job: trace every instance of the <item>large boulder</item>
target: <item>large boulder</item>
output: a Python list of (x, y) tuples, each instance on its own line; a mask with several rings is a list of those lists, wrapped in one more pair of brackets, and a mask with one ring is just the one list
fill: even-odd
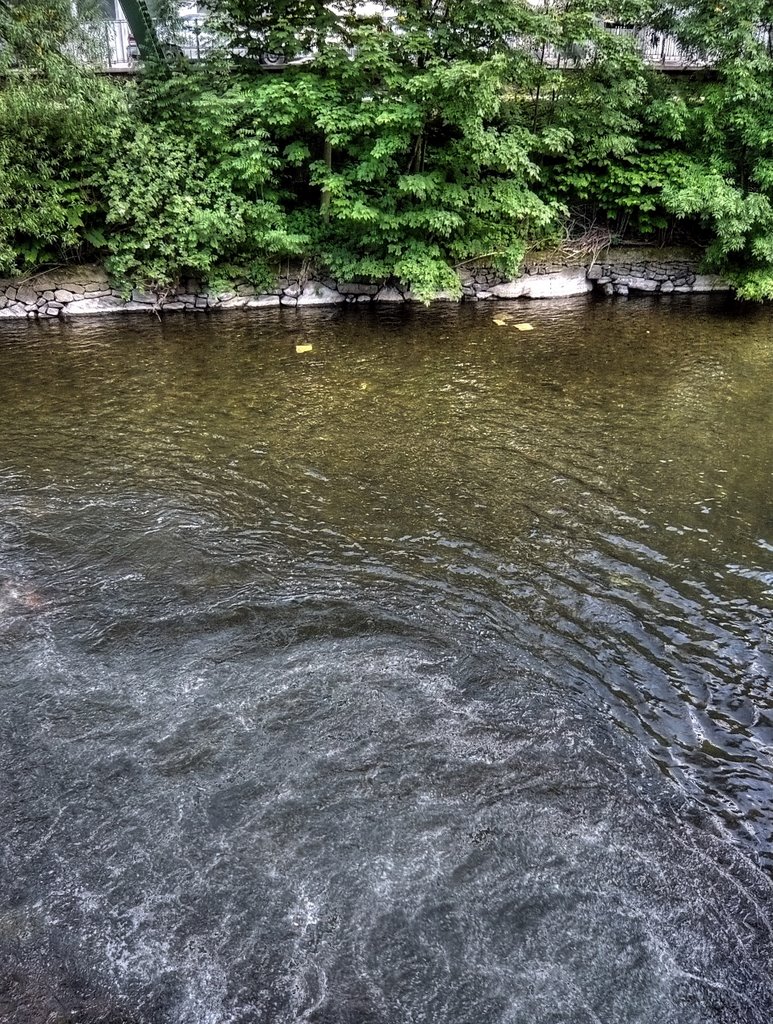
[(338, 292), (318, 282), (308, 282), (304, 287), (298, 298), (297, 302), (298, 306), (321, 305), (337, 304), (345, 301), (345, 297)]
[(343, 283), (338, 285), (338, 290), (341, 294), (358, 296), (362, 295), (369, 296), (375, 296), (379, 290), (378, 285), (367, 283), (358, 283)]
[(613, 276), (614, 283), (617, 288), (622, 286), (634, 291), (653, 292), (658, 290), (659, 286), (658, 282), (643, 276), (634, 274), (622, 274)]
[(65, 311), (67, 315), (91, 315), (109, 312), (118, 312), (126, 309), (126, 303), (121, 299), (114, 296), (105, 296), (98, 298), (89, 298), (77, 299), (67, 304)]
[(384, 287), (379, 290), (375, 296), (375, 302), (396, 303), (401, 303), (405, 301), (403, 295), (398, 289), (390, 287)]
[(568, 267), (558, 272), (553, 273), (529, 275), (515, 280), (495, 285), (490, 290), (495, 297), (504, 299), (527, 298), (535, 299), (568, 297), (588, 293), (593, 289), (593, 282), (588, 280), (585, 267)]
[(715, 274), (697, 274), (692, 284), (692, 291), (701, 293), (705, 292), (720, 291), (730, 291), (730, 285)]

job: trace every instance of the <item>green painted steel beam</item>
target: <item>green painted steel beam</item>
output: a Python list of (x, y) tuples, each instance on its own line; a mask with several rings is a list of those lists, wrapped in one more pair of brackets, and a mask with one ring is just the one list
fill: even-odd
[(122, 9), (125, 15), (132, 34), (136, 41), (142, 60), (156, 60), (165, 63), (165, 56), (157, 35), (153, 19), (145, 0), (120, 0)]

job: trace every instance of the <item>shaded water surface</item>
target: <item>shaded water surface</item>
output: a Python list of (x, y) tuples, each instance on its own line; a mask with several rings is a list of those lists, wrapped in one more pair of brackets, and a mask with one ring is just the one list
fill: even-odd
[(534, 323), (532, 334), (494, 325), (495, 306), (371, 313), (355, 310), (18, 325), (0, 328), (0, 1021), (126, 1024), (420, 1024), (768, 1024), (773, 1018), (773, 848), (771, 599), (773, 592), (771, 489), (773, 342), (769, 315), (692, 302), (508, 306), (503, 311)]

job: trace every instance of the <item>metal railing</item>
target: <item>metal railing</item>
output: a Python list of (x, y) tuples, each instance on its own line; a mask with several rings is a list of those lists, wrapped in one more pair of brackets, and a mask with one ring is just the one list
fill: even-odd
[[(139, 58), (139, 54), (127, 21), (121, 19), (102, 22), (88, 26), (89, 35), (98, 54), (96, 64), (108, 71), (128, 71), (134, 68)], [(205, 19), (199, 18), (184, 19), (171, 34), (161, 40), (162, 46), (171, 54), (191, 60), (199, 60), (211, 53), (223, 43), (207, 28)]]
[[(666, 70), (686, 70), (712, 66), (712, 57), (688, 50), (680, 44), (676, 36), (649, 28), (637, 28), (615, 25), (607, 25), (604, 30), (613, 36), (631, 38), (643, 59), (648, 65)], [(593, 59), (594, 46), (591, 42), (583, 43), (576, 42), (564, 50), (548, 43), (540, 45), (528, 40), (513, 40), (513, 45), (531, 51), (536, 61), (546, 67), (571, 69), (585, 65)]]
[(117, 68), (129, 68), (132, 64), (132, 59), (129, 52), (129, 32), (127, 23), (123, 21), (106, 21), (100, 26), (93, 26), (92, 31), (96, 35), (101, 28), (103, 37), (104, 53), (105, 65), (108, 69)]
[[(623, 26), (607, 26), (607, 31), (614, 35), (632, 37), (647, 64), (667, 70), (698, 69), (713, 66), (713, 56), (685, 49), (674, 35), (646, 28), (634, 28)], [(138, 59), (137, 50), (131, 39), (128, 23), (124, 20), (113, 20), (90, 26), (90, 34), (98, 51), (97, 64), (108, 71), (127, 71), (133, 69)], [(169, 52), (191, 60), (199, 60), (225, 44), (207, 27), (206, 19), (196, 17), (184, 19), (181, 25), (162, 43)], [(535, 47), (532, 41), (526, 45), (541, 63), (551, 67), (570, 67), (582, 64), (590, 56), (590, 49), (576, 44), (571, 53), (563, 52), (548, 44), (543, 47)], [(761, 28), (757, 34), (759, 41), (770, 47), (771, 43), (768, 30)], [(274, 61), (267, 58), (266, 65), (272, 65)]]
[(628, 36), (634, 39), (646, 63), (652, 66), (677, 69), (700, 68), (710, 66), (713, 61), (709, 55), (693, 52), (681, 46), (676, 36), (648, 28), (637, 29), (621, 26), (610, 26), (607, 30), (618, 36)]

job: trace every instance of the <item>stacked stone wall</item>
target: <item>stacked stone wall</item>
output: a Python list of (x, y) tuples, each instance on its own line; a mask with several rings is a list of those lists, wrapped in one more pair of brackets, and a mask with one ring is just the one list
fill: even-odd
[(626, 296), (632, 291), (667, 294), (672, 293), (702, 293), (716, 291), (728, 291), (731, 287), (716, 275), (698, 273), (697, 260), (686, 258), (679, 259), (619, 260), (606, 258), (588, 269), (587, 276), (606, 295)]
[[(279, 306), (300, 307), (353, 303), (398, 303), (418, 301), (417, 297), (394, 282), (378, 283), (308, 279), (299, 268), (278, 277), (273, 287), (260, 292), (245, 279), (237, 279), (221, 292), (209, 289), (193, 278), (186, 281), (178, 288), (163, 292), (145, 292), (134, 289), (129, 295), (112, 285), (104, 270), (93, 265), (57, 269), (26, 279), (0, 280), (0, 318), (53, 317), (125, 312), (198, 311)], [(525, 265), (520, 276), (509, 279), (487, 266), (460, 267), (461, 300), (470, 302), (521, 298), (542, 299), (580, 295), (594, 291), (607, 296), (627, 296), (632, 292), (669, 294), (726, 291), (731, 287), (716, 276), (698, 273), (699, 256), (630, 255), (610, 253), (591, 265), (536, 258)], [(436, 294), (435, 301), (459, 301), (458, 295), (449, 292)]]

